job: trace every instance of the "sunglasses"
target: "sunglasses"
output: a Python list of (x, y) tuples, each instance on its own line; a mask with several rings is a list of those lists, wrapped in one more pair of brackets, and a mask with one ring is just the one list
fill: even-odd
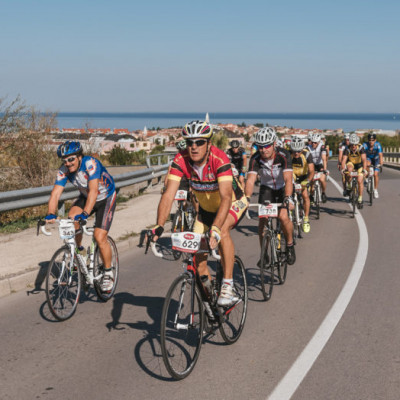
[(373, 138), (369, 139), (369, 141), (375, 141), (377, 139), (371, 139)]
[(198, 146), (196, 147), (200, 147), (203, 146), (206, 142), (207, 144), (207, 140), (205, 139), (194, 140), (190, 139), (186, 139), (186, 143), (188, 147), (192, 147), (194, 145)]
[(259, 145), (259, 147), (258, 145), (259, 149), (268, 149), (272, 147), (273, 145), (274, 144), (270, 144), (268, 145)]
[(64, 158), (63, 161), (64, 164), (70, 163), (74, 162), (77, 158), (77, 156), (72, 156), (68, 158)]

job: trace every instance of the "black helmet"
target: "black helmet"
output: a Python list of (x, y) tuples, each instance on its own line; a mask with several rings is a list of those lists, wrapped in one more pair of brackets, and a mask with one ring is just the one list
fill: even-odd
[(368, 136), (368, 140), (372, 140), (370, 139), (376, 140), (376, 134), (374, 133), (369, 133)]
[(240, 144), (238, 140), (232, 140), (230, 144), (232, 148), (238, 148)]

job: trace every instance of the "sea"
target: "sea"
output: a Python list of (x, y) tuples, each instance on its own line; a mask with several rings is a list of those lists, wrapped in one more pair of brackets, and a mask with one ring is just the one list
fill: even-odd
[[(400, 113), (393, 114), (389, 113), (209, 113), (210, 123), (229, 123), (250, 125), (257, 123), (267, 124), (271, 126), (282, 126), (305, 129), (342, 129), (346, 132), (365, 129), (400, 130)], [(187, 122), (197, 119), (204, 120), (207, 113), (109, 113), (59, 112), (57, 118), (59, 128), (101, 128), (139, 130), (157, 128), (183, 127)]]

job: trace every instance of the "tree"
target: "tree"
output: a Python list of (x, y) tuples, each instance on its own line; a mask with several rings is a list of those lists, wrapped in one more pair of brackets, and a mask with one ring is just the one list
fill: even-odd
[(130, 152), (124, 148), (118, 145), (113, 147), (109, 154), (108, 159), (109, 163), (112, 165), (131, 165), (132, 163), (132, 159), (131, 152)]
[(222, 132), (224, 131), (217, 132), (219, 133), (214, 134), (211, 141), (213, 145), (223, 150), (225, 150), (228, 145), (229, 140), (227, 136)]

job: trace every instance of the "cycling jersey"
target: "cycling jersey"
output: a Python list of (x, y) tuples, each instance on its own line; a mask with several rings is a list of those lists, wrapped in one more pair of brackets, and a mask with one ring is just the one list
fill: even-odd
[(230, 181), (233, 187), (233, 201), (240, 199), (243, 195), (243, 191), (239, 185), (234, 185), (234, 180), (229, 159), (223, 151), (214, 146), (211, 146), (206, 164), (200, 168), (193, 164), (190, 158), (188, 151), (186, 150), (181, 153), (176, 155), (172, 163), (168, 179), (179, 181), (185, 176), (190, 179), (190, 183), (193, 193), (195, 194), (201, 208), (208, 212), (217, 213), (221, 200), (219, 190), (219, 182)]
[(292, 161), (293, 173), (296, 177), (296, 181), (299, 180), (303, 180), (307, 178), (309, 168), (308, 167), (309, 164), (313, 164), (312, 156), (310, 152), (306, 150), (306, 151), (303, 150), (297, 158), (293, 155), (292, 157)]
[(243, 168), (245, 151), (243, 148), (239, 148), (237, 152), (234, 152), (233, 148), (231, 148), (227, 150), (227, 154), (232, 164), (234, 164), (239, 173), (241, 173)]
[(363, 146), (361, 145), (357, 145), (356, 149), (354, 151), (350, 150), (350, 147), (345, 150), (343, 154), (343, 156), (347, 156), (347, 162), (351, 162), (358, 170), (359, 167), (362, 163), (362, 154), (365, 154), (365, 150)]
[(96, 201), (101, 201), (111, 196), (115, 191), (115, 185), (113, 179), (104, 166), (96, 158), (89, 156), (84, 156), (82, 159), (81, 164), (78, 171), (71, 173), (68, 172), (68, 168), (64, 165), (61, 166), (58, 172), (55, 184), (56, 185), (65, 187), (68, 180), (76, 187), (85, 198), (87, 198), (89, 191), (89, 181), (96, 179), (99, 179), (98, 193)]
[(381, 145), (379, 142), (375, 142), (372, 148), (369, 145), (369, 143), (363, 143), (363, 145), (366, 155), (368, 159), (373, 160), (376, 158), (379, 158), (379, 154), (383, 152), (383, 150)]
[(280, 189), (285, 186), (283, 175), (283, 172), (288, 171), (292, 171), (292, 163), (290, 154), (285, 150), (281, 148), (276, 148), (274, 158), (270, 160), (262, 160), (260, 152), (253, 155), (250, 161), (249, 174), (260, 174), (261, 186), (266, 186), (276, 190)]
[(326, 154), (326, 149), (323, 143), (321, 142), (320, 142), (315, 149), (314, 149), (312, 144), (308, 146), (310, 152), (312, 156), (313, 162), (315, 165), (319, 165), (323, 164), (322, 155), (325, 154)]
[(339, 152), (344, 152), (348, 147), (345, 140), (344, 142), (343, 140), (343, 142), (339, 144)]

